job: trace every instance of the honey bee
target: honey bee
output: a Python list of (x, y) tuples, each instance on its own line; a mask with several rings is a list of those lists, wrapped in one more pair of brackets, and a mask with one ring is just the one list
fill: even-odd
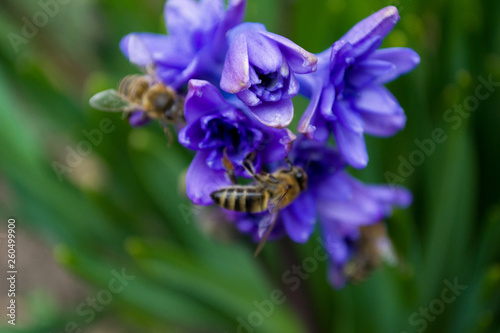
[(223, 163), (227, 171), (230, 178), (235, 185), (219, 189), (211, 193), (211, 197), (216, 204), (223, 208), (234, 211), (252, 213), (256, 213), (269, 211), (270, 215), (261, 222), (259, 226), (259, 232), (261, 240), (254, 255), (256, 255), (260, 252), (268, 238), (276, 222), (279, 210), (291, 204), (307, 187), (307, 174), (301, 167), (292, 165), (287, 158), (288, 168), (281, 168), (272, 173), (255, 173), (253, 166), (249, 159), (246, 159), (243, 164), (244, 169), (251, 175), (255, 182), (248, 185), (237, 185), (232, 164), (224, 153)]
[[(90, 98), (89, 103), (93, 108), (103, 111), (118, 112), (123, 112), (128, 116), (135, 111), (140, 111), (150, 118), (159, 120), (171, 142), (171, 134), (168, 128), (169, 124), (176, 125), (185, 123), (184, 112), (184, 97), (178, 95), (174, 89), (161, 82), (155, 77), (154, 70), (154, 62), (152, 57), (146, 67), (148, 74), (138, 75), (140, 74), (126, 76), (119, 84), (118, 90), (110, 89), (100, 92)], [(141, 53), (146, 55), (149, 54), (146, 48), (138, 38), (134, 38), (134, 46), (141, 49)]]
[(134, 111), (142, 111), (149, 117), (160, 121), (170, 139), (171, 135), (168, 129), (168, 124), (181, 124), (185, 122), (184, 115), (184, 98), (178, 95), (174, 89), (160, 82), (156, 82), (148, 75), (130, 75), (121, 80), (118, 90), (112, 89), (106, 90), (96, 94), (91, 98), (89, 102), (91, 106), (102, 111), (121, 112), (128, 114)]
[(390, 264), (395, 264), (397, 261), (393, 247), (388, 237), (385, 223), (381, 222), (376, 224), (363, 226), (360, 227), (360, 236), (355, 245), (355, 251), (353, 259), (344, 266), (344, 274), (350, 282), (358, 283), (364, 281), (374, 269), (378, 268), (384, 261)]

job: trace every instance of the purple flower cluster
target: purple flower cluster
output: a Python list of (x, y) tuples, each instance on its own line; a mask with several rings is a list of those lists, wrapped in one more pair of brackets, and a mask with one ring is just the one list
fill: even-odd
[[(414, 50), (403, 48), (379, 49), (383, 38), (390, 32), (399, 19), (397, 9), (389, 5), (360, 22), (324, 52), (314, 55), (284, 37), (270, 32), (260, 23), (242, 23), (246, 0), (230, 0), (226, 7), (224, 0), (168, 0), (164, 9), (168, 35), (137, 33), (126, 36), (121, 43), (121, 49), (131, 62), (143, 67), (154, 68), (154, 76), (180, 93), (186, 89), (184, 112), (187, 125), (178, 133), (179, 142), (196, 153), (186, 175), (187, 196), (197, 205), (212, 205), (211, 192), (233, 185), (234, 180), (242, 177), (251, 178), (244, 166), (248, 156), (252, 156), (253, 167), (257, 173), (263, 170), (272, 172), (285, 164), (285, 157), (289, 157), (293, 164), (307, 170), (308, 187), (289, 205), (281, 209), (269, 239), (286, 235), (297, 243), (308, 242), (317, 225), (325, 242), (330, 264), (329, 277), (332, 285), (340, 287), (344, 282), (343, 268), (356, 252), (352, 245), (359, 236), (359, 227), (380, 222), (391, 215), (393, 207), (407, 207), (412, 201), (411, 194), (404, 188), (365, 184), (348, 174), (346, 167), (364, 168), (369, 163), (363, 134), (385, 137), (393, 135), (404, 127), (406, 120), (403, 110), (394, 97), (383, 85), (414, 68), (420, 61)], [(271, 213), (267, 212), (256, 214), (230, 212), (230, 216), (239, 230), (252, 236), (255, 241), (261, 240), (260, 223)], [(311, 100), (298, 125), (299, 138), (288, 128), (294, 117), (292, 98), (300, 93)], [(228, 177), (228, 162), (235, 177)], [(332, 133), (335, 144), (329, 142)]]
[(398, 48), (378, 49), (383, 39), (392, 29), (400, 17), (396, 7), (389, 6), (373, 14), (356, 25), (330, 48), (318, 55), (318, 70), (311, 75), (299, 77), (302, 91), (311, 101), (299, 124), (298, 131), (320, 141), (326, 141), (332, 132), (340, 152), (346, 161), (355, 168), (365, 168), (368, 162), (368, 156), (364, 139), (364, 133), (384, 137), (393, 135), (404, 127), (406, 120), (403, 110), (391, 93), (382, 85), (411, 70), (419, 63), (420, 58), (413, 50), (406, 48)]

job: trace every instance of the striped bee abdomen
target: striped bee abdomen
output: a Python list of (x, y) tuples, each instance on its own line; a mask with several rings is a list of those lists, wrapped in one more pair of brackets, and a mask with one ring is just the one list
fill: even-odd
[(145, 76), (141, 75), (129, 75), (124, 78), (120, 83), (118, 89), (119, 93), (125, 96), (133, 102), (136, 103), (141, 103), (143, 96), (149, 88), (149, 81)]
[(257, 213), (267, 210), (268, 204), (269, 194), (261, 189), (251, 186), (233, 186), (220, 189), (211, 193), (211, 196), (214, 201), (214, 203), (226, 209), (241, 212)]

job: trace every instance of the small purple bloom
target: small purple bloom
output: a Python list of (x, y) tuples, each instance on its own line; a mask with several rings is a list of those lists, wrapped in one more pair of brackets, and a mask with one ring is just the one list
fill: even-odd
[(339, 150), (348, 164), (356, 168), (364, 168), (369, 162), (363, 133), (384, 137), (393, 135), (405, 126), (406, 118), (403, 110), (394, 97), (383, 85), (401, 75), (410, 71), (420, 62), (420, 58), (413, 50), (406, 48), (390, 48), (378, 50), (383, 38), (390, 32), (400, 17), (396, 7), (389, 6), (373, 14), (356, 25), (329, 49), (318, 55), (318, 71), (311, 74), (298, 76), (302, 93), (312, 99), (299, 124), (298, 131), (316, 140), (326, 141), (332, 131)]
[(148, 33), (132, 33), (123, 38), (120, 45), (122, 51), (132, 63), (145, 68), (155, 66), (155, 73), (158, 79), (178, 90), (192, 78), (209, 80), (213, 83), (219, 82), (225, 55), (227, 50), (226, 32), (243, 21), (246, 0), (230, 0), (226, 11), (224, 7), (225, 0), (167, 0), (165, 7), (165, 16), (168, 35)]
[(152, 119), (146, 115), (146, 113), (142, 111), (135, 111), (130, 114), (128, 120), (131, 126), (135, 127), (139, 127), (147, 125)]
[(206, 81), (198, 80), (190, 80), (188, 93), (185, 102), (185, 116), (187, 124), (179, 133), (179, 142), (186, 147), (198, 151), (188, 170), (186, 177), (186, 188), (188, 197), (196, 204), (207, 205), (214, 203), (209, 195), (214, 191), (222, 187), (231, 185), (222, 162), (223, 155), (225, 150), (228, 158), (234, 164), (236, 176), (250, 177), (241, 166), (246, 156), (251, 153), (257, 153), (254, 162), (258, 171), (261, 164), (265, 164), (282, 159), (287, 155), (291, 142), (295, 139), (295, 135), (286, 129), (278, 129), (266, 127), (255, 119), (243, 106), (240, 108), (224, 99), (222, 95), (215, 86)]
[(313, 72), (316, 68), (316, 57), (284, 37), (268, 32), (263, 24), (255, 23), (243, 23), (229, 32), (230, 45), (225, 60), (220, 86), (224, 91), (234, 94), (247, 105), (257, 119), (266, 125), (272, 127), (283, 128), (289, 125), (293, 117), (293, 105), (291, 99), (299, 93), (299, 85), (294, 73), (303, 74)]

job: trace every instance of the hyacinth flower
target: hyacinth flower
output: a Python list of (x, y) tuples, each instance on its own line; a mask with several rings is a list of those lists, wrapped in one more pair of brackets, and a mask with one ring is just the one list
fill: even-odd
[(394, 97), (383, 85), (412, 70), (420, 61), (419, 56), (410, 48), (394, 48), (378, 49), (383, 39), (393, 28), (400, 18), (396, 7), (388, 6), (371, 15), (357, 24), (329, 49), (317, 55), (318, 61), (318, 69), (315, 73), (298, 76), (302, 93), (311, 99), (310, 103), (299, 123), (298, 131), (316, 140), (326, 141), (331, 133), (334, 135), (338, 149), (347, 163), (356, 168), (364, 168), (369, 162), (363, 133), (383, 137), (392, 136), (406, 125), (406, 117), (403, 110)]
[(266, 164), (283, 159), (288, 153), (295, 135), (287, 129), (270, 128), (262, 124), (251, 115), (242, 103), (233, 104), (224, 98), (217, 88), (207, 81), (199, 80), (191, 80), (185, 102), (185, 116), (187, 124), (180, 132), (178, 138), (182, 145), (197, 152), (187, 172), (186, 179), (186, 191), (188, 196), (195, 204), (208, 205), (214, 203), (209, 194), (220, 188), (231, 185), (231, 181), (227, 176), (222, 160), (225, 155), (233, 165), (235, 176), (249, 177), (242, 165), (246, 157), (250, 154), (255, 154), (254, 163), (258, 171), (261, 164)]
[[(346, 163), (336, 149), (328, 147), (321, 143), (301, 138), (295, 142), (290, 155), (296, 165), (302, 166), (306, 170), (309, 179), (307, 189), (293, 202), (288, 206), (280, 210), (276, 224), (271, 234), (270, 239), (279, 237), (285, 234), (295, 242), (304, 243), (308, 241), (318, 223), (326, 250), (329, 256), (329, 279), (331, 284), (336, 287), (340, 287), (345, 283), (344, 267), (355, 253), (354, 245), (360, 234), (360, 227), (375, 224), (391, 216), (393, 207), (407, 207), (412, 201), (412, 194), (403, 187), (379, 185), (366, 185), (345, 172)], [(259, 223), (265, 218), (267, 214), (246, 214), (238, 213), (232, 215), (232, 219), (240, 231), (251, 235), (255, 241), (260, 240), (259, 229)]]
[(293, 117), (293, 105), (291, 99), (299, 93), (299, 85), (295, 75), (310, 73), (316, 70), (316, 57), (288, 39), (267, 31), (264, 25), (257, 23), (243, 23), (229, 32), (230, 45), (226, 56), (220, 84), (221, 89), (232, 94), (236, 94), (238, 98), (246, 104), (255, 117), (265, 125), (278, 128), (283, 128), (289, 125)]
[[(168, 35), (149, 33), (132, 33), (124, 37), (120, 43), (120, 47), (125, 56), (134, 64), (145, 68), (152, 65), (155, 67), (155, 75), (164, 83), (177, 90), (183, 87), (191, 78), (206, 79), (214, 83), (219, 82), (227, 47), (226, 33), (232, 28), (242, 22), (246, 4), (246, 0), (230, 0), (226, 10), (224, 6), (225, 0), (167, 0), (164, 13)], [(138, 43), (142, 43), (145, 47), (137, 47)]]
[[(219, 82), (227, 47), (226, 32), (243, 21), (246, 0), (230, 0), (226, 11), (224, 7), (225, 0), (167, 0), (164, 13), (168, 35), (149, 33), (132, 33), (124, 37), (120, 43), (120, 48), (124, 54), (133, 64), (153, 72), (154, 79), (163, 83), (180, 92), (191, 78), (206, 79), (214, 83)], [(147, 124), (151, 119), (143, 112), (137, 111), (130, 114), (129, 123), (133, 126), (141, 126)]]

